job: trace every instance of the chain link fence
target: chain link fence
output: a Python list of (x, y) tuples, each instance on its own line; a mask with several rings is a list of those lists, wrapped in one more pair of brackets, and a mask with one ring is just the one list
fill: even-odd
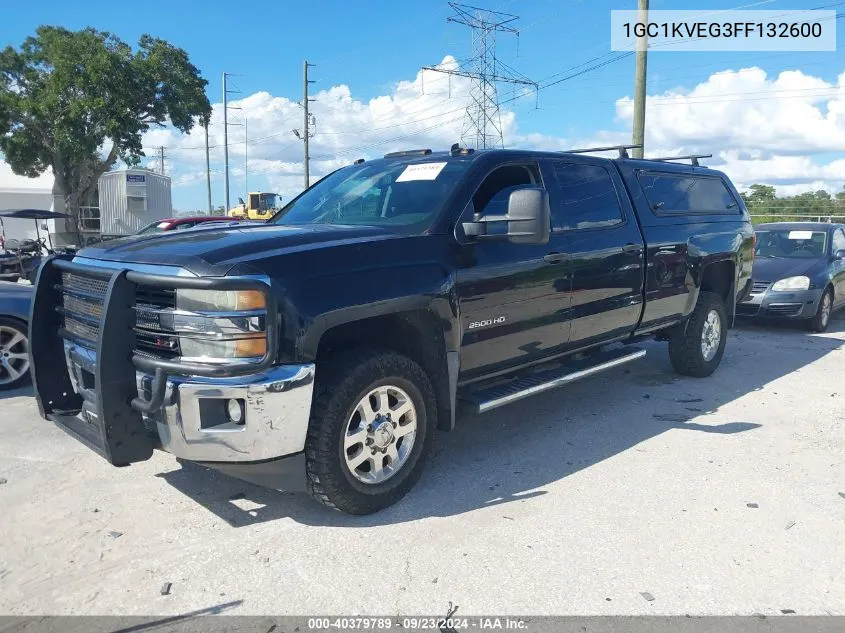
[(813, 222), (836, 223), (845, 223), (845, 215), (829, 215), (791, 214), (750, 214), (753, 224), (759, 224), (771, 222)]

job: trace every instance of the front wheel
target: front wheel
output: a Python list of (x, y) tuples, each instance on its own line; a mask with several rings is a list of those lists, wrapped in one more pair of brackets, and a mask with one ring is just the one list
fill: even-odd
[(675, 371), (681, 374), (696, 377), (705, 377), (711, 375), (719, 365), (724, 352), (727, 336), (727, 312), (720, 296), (711, 292), (701, 292), (697, 303), (684, 328), (680, 327), (669, 339), (669, 353), (671, 362)]
[(812, 332), (821, 333), (827, 329), (832, 311), (833, 300), (831, 289), (826, 289), (821, 298), (815, 316), (807, 322), (807, 329)]
[(361, 515), (375, 512), (391, 505), (403, 497), (417, 481), (432, 443), (436, 424), (436, 403), (432, 386), (424, 370), (411, 359), (390, 351), (354, 350), (329, 360), (319, 368), (305, 450), (307, 482), (311, 495), (322, 504), (347, 513)]
[(29, 348), (26, 327), (17, 321), (0, 316), (0, 390), (9, 390), (19, 386), (29, 379), (30, 370), (29, 355)]

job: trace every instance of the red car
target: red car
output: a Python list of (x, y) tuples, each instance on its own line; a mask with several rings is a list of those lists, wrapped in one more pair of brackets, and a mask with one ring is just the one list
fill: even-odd
[(190, 217), (179, 217), (163, 219), (152, 223), (139, 230), (135, 235), (149, 235), (167, 231), (188, 229), (209, 222), (227, 223), (240, 222), (244, 221), (236, 218), (231, 218), (223, 216), (194, 216)]

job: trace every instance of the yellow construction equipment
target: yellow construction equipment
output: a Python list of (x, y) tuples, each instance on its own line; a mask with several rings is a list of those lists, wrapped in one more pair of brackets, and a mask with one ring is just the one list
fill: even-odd
[(250, 192), (248, 195), (248, 203), (244, 202), (243, 198), (239, 198), (239, 205), (227, 211), (227, 217), (255, 220), (266, 220), (273, 216), (281, 207), (281, 199), (278, 194), (265, 192)]

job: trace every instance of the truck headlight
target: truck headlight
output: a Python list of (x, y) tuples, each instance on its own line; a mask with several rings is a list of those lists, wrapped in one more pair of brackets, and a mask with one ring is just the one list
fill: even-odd
[(772, 291), (778, 292), (779, 291), (790, 291), (807, 290), (810, 286), (810, 279), (805, 276), (795, 276), (793, 277), (785, 278), (778, 281), (772, 286)]
[(264, 294), (255, 290), (223, 291), (212, 290), (178, 289), (176, 293), (176, 309), (194, 312), (204, 312), (208, 311), (221, 312), (234, 312), (266, 309)]
[(188, 337), (183, 335), (178, 336), (183, 358), (222, 362), (228, 359), (244, 359), (253, 358), (260, 359), (265, 355), (267, 350), (266, 337), (263, 332), (256, 336), (246, 338), (232, 339), (221, 338), (217, 339)]
[(260, 359), (267, 354), (266, 321), (266, 301), (264, 293), (254, 290), (221, 291), (213, 290), (176, 289), (176, 311), (171, 314), (172, 322), (167, 324), (171, 330), (177, 333), (182, 357), (200, 361), (219, 362), (235, 359)]

